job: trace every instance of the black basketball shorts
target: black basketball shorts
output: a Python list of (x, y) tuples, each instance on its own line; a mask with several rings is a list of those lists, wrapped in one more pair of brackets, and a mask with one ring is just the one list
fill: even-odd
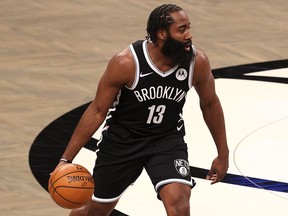
[[(144, 146), (138, 145), (138, 147), (126, 145), (120, 145), (106, 140), (102, 140), (97, 156), (96, 162), (93, 173), (95, 185), (94, 195), (92, 199), (97, 202), (106, 203), (117, 201), (128, 187), (135, 182), (142, 172), (143, 168), (145, 168), (150, 178), (159, 197), (159, 192), (164, 185), (175, 182), (189, 185), (194, 188), (195, 183), (191, 176), (188, 160), (187, 146), (184, 141), (179, 142), (179, 139), (171, 140), (169, 140), (169, 145), (167, 145), (167, 141), (150, 146)], [(128, 154), (123, 154), (124, 151)]]

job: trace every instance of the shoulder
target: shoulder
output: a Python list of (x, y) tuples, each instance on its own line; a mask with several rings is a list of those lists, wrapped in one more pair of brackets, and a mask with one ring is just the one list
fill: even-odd
[(129, 68), (133, 67), (134, 63), (133, 56), (129, 47), (126, 47), (125, 49), (118, 53), (113, 56), (109, 62), (108, 66), (112, 66), (120, 68)]
[(211, 70), (210, 63), (208, 58), (206, 54), (201, 50), (197, 49), (196, 51), (195, 60), (195, 70), (200, 71), (204, 71), (204, 70), (208, 72), (209, 71)]
[(193, 82), (194, 84), (198, 82), (209, 78), (212, 73), (211, 72), (211, 68), (209, 60), (207, 56), (202, 50), (196, 49), (195, 60), (194, 73)]
[(130, 83), (133, 83), (135, 67), (135, 64), (133, 56), (129, 47), (126, 47), (125, 49), (118, 53), (113, 56), (110, 60), (107, 66), (105, 73), (109, 73), (110, 77), (116, 79), (117, 79), (124, 85), (128, 85), (128, 87)]

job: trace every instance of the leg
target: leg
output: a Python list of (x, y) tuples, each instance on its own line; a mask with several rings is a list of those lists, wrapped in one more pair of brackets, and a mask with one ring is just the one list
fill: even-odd
[(80, 208), (72, 210), (69, 216), (106, 216), (110, 215), (110, 214), (116, 205), (118, 201), (117, 201), (110, 203), (102, 203), (96, 202), (91, 200), (88, 204)]
[(159, 194), (162, 201), (166, 210), (167, 215), (170, 216), (180, 216), (178, 215), (185, 216), (189, 216), (190, 214), (190, 205), (189, 201), (191, 193), (191, 186), (189, 185), (178, 183), (171, 183), (166, 185), (160, 190)]
[(163, 148), (170, 142), (175, 143), (175, 147), (162, 152), (159, 154), (155, 154), (155, 156), (150, 158), (148, 162), (146, 163), (145, 168), (158, 194), (158, 198), (160, 198), (164, 205), (166, 212), (168, 216), (190, 216), (190, 203), (189, 201), (191, 193), (191, 188), (195, 187), (195, 183), (191, 176), (188, 160), (187, 146), (183, 139), (179, 139), (175, 140), (171, 139), (163, 143)]

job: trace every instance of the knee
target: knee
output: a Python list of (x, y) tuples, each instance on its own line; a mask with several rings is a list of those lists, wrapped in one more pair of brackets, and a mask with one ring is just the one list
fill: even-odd
[(173, 184), (175, 185), (169, 185), (169, 186), (165, 188), (165, 186), (160, 192), (160, 196), (162, 200), (168, 216), (174, 216), (178, 215), (185, 216), (189, 216), (190, 214), (190, 200), (191, 188), (189, 185), (188, 187), (181, 185), (177, 185)]
[(190, 214), (190, 205), (189, 200), (185, 199), (172, 199), (174, 200), (167, 205), (166, 206), (166, 211), (168, 216), (180, 216), (178, 215), (185, 216), (189, 216)]

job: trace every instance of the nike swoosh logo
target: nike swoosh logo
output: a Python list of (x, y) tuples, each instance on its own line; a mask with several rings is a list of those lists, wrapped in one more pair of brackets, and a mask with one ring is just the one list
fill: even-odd
[(155, 72), (152, 72), (144, 74), (141, 72), (140, 75), (140, 77), (145, 77), (154, 73)]
[(180, 131), (184, 125), (182, 123), (182, 125), (178, 127), (177, 125), (177, 130)]

